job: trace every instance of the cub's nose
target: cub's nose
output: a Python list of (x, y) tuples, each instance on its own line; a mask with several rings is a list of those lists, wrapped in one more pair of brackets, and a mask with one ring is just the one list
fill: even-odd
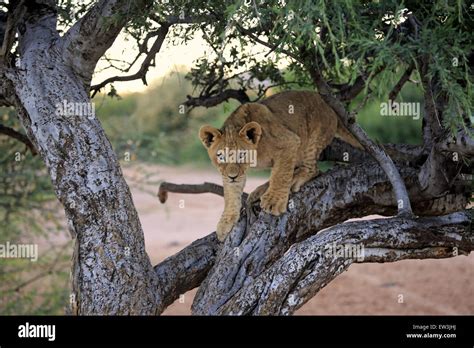
[(230, 175), (227, 176), (232, 180), (235, 180), (238, 176), (238, 174), (234, 175), (236, 176)]

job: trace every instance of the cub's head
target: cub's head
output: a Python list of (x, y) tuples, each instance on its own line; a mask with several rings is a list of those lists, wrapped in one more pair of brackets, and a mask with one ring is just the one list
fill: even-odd
[(241, 126), (227, 125), (221, 130), (208, 125), (202, 126), (199, 132), (200, 139), (207, 150), (210, 158), (214, 166), (218, 169), (222, 176), (224, 181), (231, 183), (243, 183), (245, 180), (247, 168), (256, 166), (257, 156), (257, 146), (262, 134), (261, 126), (256, 122), (250, 122)]

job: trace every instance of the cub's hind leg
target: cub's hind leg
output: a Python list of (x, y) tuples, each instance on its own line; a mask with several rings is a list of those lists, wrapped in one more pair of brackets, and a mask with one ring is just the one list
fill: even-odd
[(300, 144), (300, 138), (294, 133), (282, 127), (281, 128), (278, 133), (280, 136), (278, 140), (280, 147), (279, 149), (275, 149), (273, 156), (273, 165), (268, 188), (262, 196), (261, 195), (260, 205), (263, 210), (276, 216), (286, 212), (288, 200), (295, 168), (297, 151), (298, 151)]
[(316, 128), (311, 133), (306, 147), (303, 151), (303, 157), (301, 162), (295, 170), (291, 187), (292, 192), (298, 192), (303, 185), (310, 180), (318, 175), (319, 171), (317, 165), (317, 161), (321, 153), (332, 141), (336, 133), (337, 127), (337, 117), (330, 117), (326, 115), (328, 117), (322, 117)]
[(298, 192), (303, 185), (307, 182), (313, 178), (318, 175), (319, 171), (317, 167), (317, 159), (322, 151), (323, 150), (316, 146), (316, 141), (312, 141), (309, 145), (305, 150), (303, 160), (301, 164), (295, 169), (293, 179), (292, 178), (291, 191), (294, 192)]
[(326, 142), (321, 142), (321, 140), (314, 136), (311, 140), (304, 152), (303, 159), (302, 163), (296, 168), (294, 174), (291, 188), (292, 192), (298, 192), (303, 185), (307, 182), (315, 177), (319, 174), (319, 170), (317, 165), (317, 161), (323, 151), (327, 145)]

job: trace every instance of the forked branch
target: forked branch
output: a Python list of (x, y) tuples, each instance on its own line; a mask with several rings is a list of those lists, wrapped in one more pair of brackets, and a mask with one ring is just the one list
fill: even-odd
[[(471, 227), (472, 221), (472, 211), (466, 211), (438, 217), (412, 219), (396, 218), (353, 222), (336, 225), (292, 246), (284, 255), (263, 273), (249, 281), (226, 302), (213, 308), (211, 314), (250, 315), (289, 315), (299, 308), (353, 263), (376, 262), (392, 262), (407, 259), (445, 258), (469, 254), (474, 248), (474, 233)], [(195, 314), (204, 314), (198, 310)]]
[[(372, 214), (393, 215), (396, 211), (396, 204), (393, 199), (391, 185), (381, 168), (365, 161), (362, 165), (343, 166), (320, 175), (303, 187), (302, 191), (291, 196), (292, 206), (287, 213), (280, 217), (275, 217), (258, 211), (255, 220), (250, 222), (244, 211), (240, 220), (223, 245), (218, 242), (214, 233), (194, 243), (155, 267), (161, 279), (166, 279), (164, 292), (170, 294), (171, 302), (181, 294), (200, 285), (199, 291), (194, 304), (194, 313), (212, 314), (213, 309), (231, 299), (239, 290), (245, 287), (246, 282), (255, 279), (283, 256), (294, 243), (302, 242), (322, 229), (341, 223), (350, 218)], [(417, 189), (416, 169), (406, 167), (399, 170), (409, 186), (414, 209), (417, 215), (439, 215), (464, 209), (468, 199), (465, 195), (449, 194), (442, 198), (423, 200)], [(431, 238), (431, 234), (425, 235), (420, 234), (421, 241)], [(183, 187), (188, 190), (190, 185), (177, 185), (181, 192)], [(366, 261), (370, 255), (367, 248)], [(417, 254), (413, 253), (411, 258), (416, 258)], [(181, 271), (173, 273), (172, 268)], [(202, 185), (196, 185), (202, 190)], [(408, 153), (414, 149), (407, 149)]]
[(120, 76), (114, 76), (106, 79), (98, 84), (91, 87), (92, 97), (99, 91), (104, 87), (109, 84), (118, 81), (130, 81), (134, 80), (141, 79), (144, 85), (147, 85), (146, 75), (150, 67), (153, 66), (155, 57), (160, 50), (166, 38), (166, 36), (169, 30), (169, 25), (163, 25), (158, 29), (157, 37), (149, 51), (146, 56), (139, 69), (136, 73), (130, 75)]

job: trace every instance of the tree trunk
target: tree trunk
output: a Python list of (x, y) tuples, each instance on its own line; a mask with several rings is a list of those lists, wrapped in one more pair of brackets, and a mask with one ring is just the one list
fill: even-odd
[(28, 135), (41, 155), (47, 167), (58, 198), (65, 208), (71, 234), (76, 237), (72, 271), (72, 288), (71, 303), (72, 311), (77, 314), (157, 314), (159, 303), (157, 288), (157, 278), (145, 250), (143, 232), (132, 199), (115, 154), (97, 118), (84, 114), (59, 109), (58, 105), (88, 106), (91, 102), (88, 89), (63, 60), (55, 27), (55, 20), (46, 15), (30, 25), (27, 24), (21, 46), (21, 66), (16, 73), (9, 71), (8, 76), (14, 85), (17, 108), (21, 121)]

